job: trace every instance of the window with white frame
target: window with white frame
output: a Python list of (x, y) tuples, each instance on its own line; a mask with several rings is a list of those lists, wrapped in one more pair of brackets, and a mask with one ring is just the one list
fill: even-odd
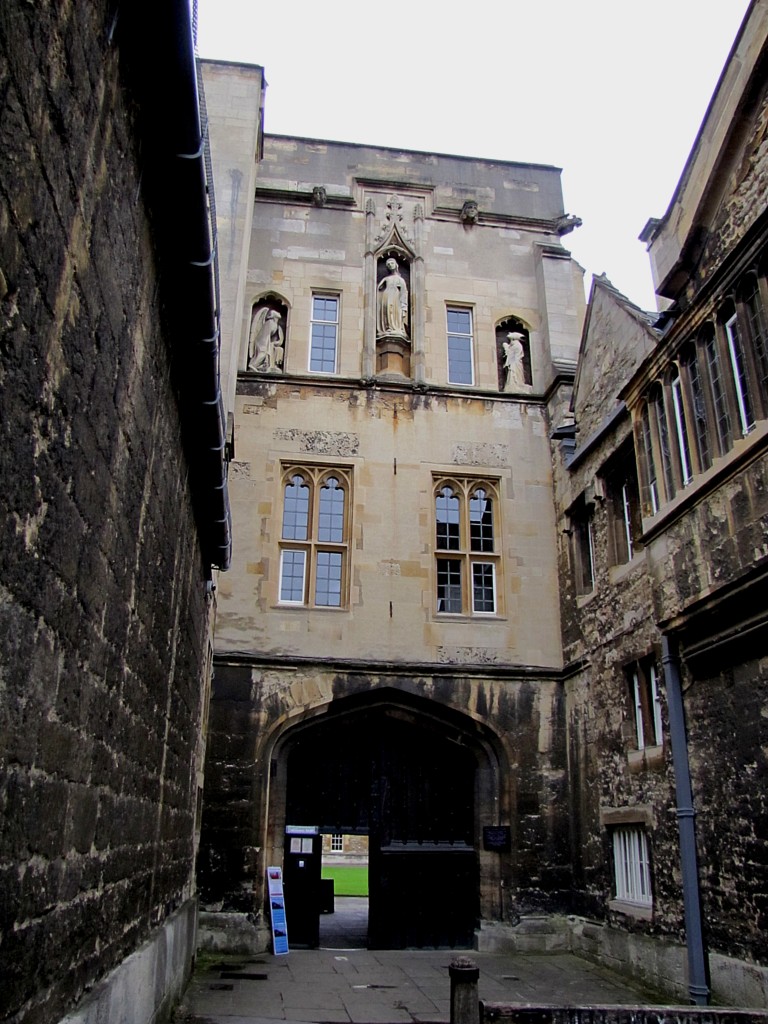
[(498, 578), (500, 569), (498, 511), (498, 491), (494, 482), (451, 478), (438, 480), (434, 492), (436, 566), (436, 609), (438, 613), (451, 614), (494, 615), (499, 613)]
[(749, 379), (748, 366), (741, 326), (736, 312), (726, 320), (724, 325), (730, 362), (733, 376), (739, 422), (742, 434), (747, 434), (755, 424), (755, 417)]
[(618, 565), (630, 562), (640, 547), (639, 539), (642, 532), (638, 482), (634, 448), (630, 437), (611, 459), (601, 473), (605, 480), (610, 534), (610, 553), (612, 564)]
[(705, 471), (712, 463), (712, 453), (705, 391), (698, 359), (698, 352), (696, 344), (692, 342), (685, 346), (681, 353), (680, 361), (681, 373), (690, 398), (690, 409), (699, 471)]
[(573, 577), (576, 593), (580, 595), (588, 594), (594, 589), (595, 577), (595, 558), (592, 519), (593, 515), (593, 505), (586, 502), (583, 494), (571, 507), (568, 512)]
[(643, 506), (647, 514), (654, 516), (658, 511), (660, 506), (659, 499), (659, 491), (653, 451), (649, 411), (648, 403), (642, 406), (638, 420), (639, 451), (643, 477), (644, 492)]
[(627, 676), (630, 690), (636, 745), (638, 751), (653, 746), (661, 746), (663, 742), (662, 714), (660, 684), (657, 667), (653, 659), (648, 658), (634, 663), (627, 667)]
[(759, 281), (756, 276), (749, 274), (745, 280), (741, 294), (747, 336), (754, 356), (755, 373), (758, 395), (762, 400), (763, 412), (768, 411), (768, 322), (762, 296), (762, 289), (768, 290), (765, 280)]
[(671, 500), (675, 494), (675, 487), (667, 412), (665, 404), (665, 396), (661, 384), (657, 384), (652, 391), (650, 402), (653, 417), (652, 424), (655, 431), (662, 471), (662, 478), (667, 500)]
[(678, 456), (681, 479), (684, 486), (691, 482), (693, 476), (691, 455), (683, 403), (682, 383), (679, 368), (675, 365), (670, 380), (675, 430), (677, 443), (676, 448)]
[(651, 383), (636, 418), (644, 486), (643, 499), (646, 512), (653, 515), (660, 506), (674, 498), (677, 490), (711, 467), (716, 458), (728, 455), (737, 437), (751, 434), (760, 420), (768, 416), (768, 280), (754, 265), (737, 281), (694, 335), (682, 339), (663, 380)]
[(703, 344), (703, 349), (714, 413), (714, 418), (719, 449), (719, 454), (725, 454), (731, 446), (731, 423), (725, 389), (725, 382), (715, 332), (710, 326), (704, 333)]
[(448, 381), (452, 384), (469, 385), (474, 384), (473, 355), (473, 332), (472, 309), (460, 307), (447, 307)]
[(335, 608), (343, 607), (347, 604), (351, 471), (346, 469), (310, 466), (289, 466), (283, 473), (283, 499), (278, 600), (279, 604)]
[(310, 349), (309, 368), (311, 372), (335, 374), (337, 366), (338, 334), (339, 324), (339, 296), (314, 294), (312, 298), (312, 312), (310, 338)]
[(330, 846), (331, 852), (344, 852), (344, 838), (343, 834), (331, 834), (331, 842)]
[(612, 834), (614, 862), (615, 896), (617, 900), (643, 907), (652, 907), (651, 873), (646, 832), (642, 826), (634, 825), (614, 827)]

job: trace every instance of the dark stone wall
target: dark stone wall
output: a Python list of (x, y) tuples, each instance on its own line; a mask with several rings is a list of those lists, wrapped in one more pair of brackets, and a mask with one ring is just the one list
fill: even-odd
[[(767, 644), (764, 620), (768, 587), (765, 581), (765, 538), (768, 510), (766, 491), (766, 461), (763, 455), (697, 503), (652, 546), (654, 599), (660, 618), (669, 620), (719, 590), (735, 591), (719, 603), (691, 618), (682, 632), (682, 652), (704, 650), (685, 659), (685, 702), (700, 861), (705, 930), (712, 949), (766, 964), (765, 928), (768, 922), (768, 680), (766, 669)], [(762, 614), (764, 622), (755, 629), (746, 625)], [(717, 645), (707, 650), (708, 638), (717, 640)], [(733, 586), (741, 580), (741, 593)]]
[[(660, 619), (673, 619), (693, 603), (750, 571), (765, 560), (768, 553), (766, 534), (768, 527), (768, 458), (754, 451), (751, 464), (736, 472), (719, 487), (703, 497), (682, 517), (671, 524), (660, 539), (650, 546), (654, 581), (654, 601)], [(717, 620), (707, 623), (708, 628), (717, 628)], [(750, 609), (744, 608), (745, 617), (749, 617)]]
[[(661, 638), (656, 623), (652, 578), (645, 551), (638, 551), (630, 564), (611, 565), (610, 503), (598, 496), (591, 510), (595, 579), (593, 591), (580, 597), (575, 591), (568, 517), (562, 512), (559, 549), (564, 650), (566, 665), (578, 666), (566, 683), (572, 842), (574, 854), (574, 905), (578, 912), (604, 920), (617, 927), (677, 939), (684, 918), (678, 879), (678, 842), (674, 811), (674, 783), (669, 745), (648, 762), (636, 756), (633, 706), (625, 666), (658, 653)], [(633, 808), (639, 805), (653, 808), (652, 825), (647, 829), (653, 860), (654, 912), (652, 922), (614, 912), (608, 906), (613, 894), (613, 857), (609, 830), (601, 825), (600, 808)], [(563, 510), (595, 481), (596, 474), (632, 432), (627, 415), (575, 470), (567, 471), (561, 451), (555, 451), (554, 464), (559, 506)]]
[(700, 260), (690, 276), (687, 286), (688, 295), (693, 297), (698, 290), (738, 246), (750, 228), (765, 210), (765, 198), (768, 187), (768, 135), (765, 130), (768, 120), (768, 91), (767, 70), (768, 58), (764, 55), (754, 71), (751, 88), (747, 92), (740, 118), (729, 141), (726, 162), (720, 172), (724, 190), (703, 235), (703, 249)]
[(768, 670), (765, 657), (742, 661), (736, 648), (715, 673), (701, 669), (706, 678), (690, 680), (686, 696), (698, 841), (701, 861), (702, 903), (706, 937), (711, 949), (765, 964), (768, 927), (768, 732)]
[(125, 957), (190, 894), (197, 790), (196, 768), (208, 626), (202, 562), (191, 508), (177, 407), (170, 381), (170, 348), (162, 332), (152, 237), (141, 190), (141, 163), (131, 104), (121, 84), (118, 48), (108, 37), (114, 5), (102, 0), (29, 3), (8, 0), (0, 6), (0, 639), (0, 999), (5, 1020), (46, 1022), (58, 1019), (90, 986)]
[[(574, 670), (566, 684), (570, 786), (576, 909), (618, 927), (677, 942), (685, 936), (671, 752), (665, 706), (663, 752), (646, 761), (634, 754), (633, 709), (625, 665), (655, 652), (659, 670), (662, 628), (672, 623), (681, 643), (684, 694), (706, 940), (709, 951), (765, 964), (766, 884), (768, 877), (768, 802), (766, 798), (768, 715), (765, 626), (750, 628), (766, 608), (765, 534), (768, 511), (765, 456), (755, 451), (743, 469), (734, 463), (730, 476), (711, 485), (656, 534), (648, 534), (645, 547), (628, 566), (610, 566), (609, 502), (595, 499), (592, 520), (595, 557), (595, 589), (580, 597), (574, 590), (567, 516), (561, 515), (560, 559), (564, 653)], [(601, 825), (600, 808), (632, 808), (640, 805), (652, 809), (647, 830), (652, 857), (653, 919), (633, 918), (610, 908), (613, 874), (609, 829)], [(557, 501), (562, 510), (593, 483), (601, 468), (630, 434), (626, 419), (604, 438), (577, 468), (568, 472), (559, 449), (554, 456)]]

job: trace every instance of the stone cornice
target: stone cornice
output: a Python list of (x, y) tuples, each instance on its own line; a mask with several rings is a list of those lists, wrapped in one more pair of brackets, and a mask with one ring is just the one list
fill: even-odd
[(507, 681), (518, 681), (536, 680), (543, 682), (561, 682), (566, 674), (561, 667), (523, 665), (512, 663), (493, 663), (395, 662), (329, 657), (315, 657), (243, 651), (214, 651), (214, 664), (248, 665), (288, 672), (311, 669), (317, 669), (327, 672), (343, 672), (353, 675), (418, 678), (429, 676), (478, 676), (502, 678)]

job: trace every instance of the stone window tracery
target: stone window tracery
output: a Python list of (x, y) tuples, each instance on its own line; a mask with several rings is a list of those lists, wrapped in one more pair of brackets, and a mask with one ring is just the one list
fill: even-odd
[(292, 466), (285, 469), (283, 476), (283, 500), (278, 597), (279, 604), (334, 608), (345, 607), (348, 597), (351, 470), (323, 467)]
[(439, 614), (495, 615), (499, 613), (499, 579), (500, 569), (498, 509), (498, 493), (494, 482), (462, 479), (437, 480), (434, 493), (436, 574), (436, 609)]

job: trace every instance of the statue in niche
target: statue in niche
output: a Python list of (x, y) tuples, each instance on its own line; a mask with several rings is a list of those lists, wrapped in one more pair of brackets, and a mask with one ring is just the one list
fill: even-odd
[(395, 259), (391, 257), (386, 261), (386, 267), (389, 272), (381, 281), (378, 286), (377, 307), (377, 337), (392, 336), (407, 338), (408, 310), (408, 290), (404, 278), (400, 275), (398, 265)]
[(251, 371), (271, 371), (279, 372), (282, 368), (284, 353), (284, 336), (280, 321), (280, 313), (276, 310), (269, 307), (263, 307), (256, 310), (253, 317), (249, 338), (247, 369)]
[(507, 336), (507, 340), (502, 343), (502, 355), (505, 377), (503, 391), (515, 390), (525, 385), (524, 350), (522, 343), (525, 336), (519, 332), (509, 332)]

